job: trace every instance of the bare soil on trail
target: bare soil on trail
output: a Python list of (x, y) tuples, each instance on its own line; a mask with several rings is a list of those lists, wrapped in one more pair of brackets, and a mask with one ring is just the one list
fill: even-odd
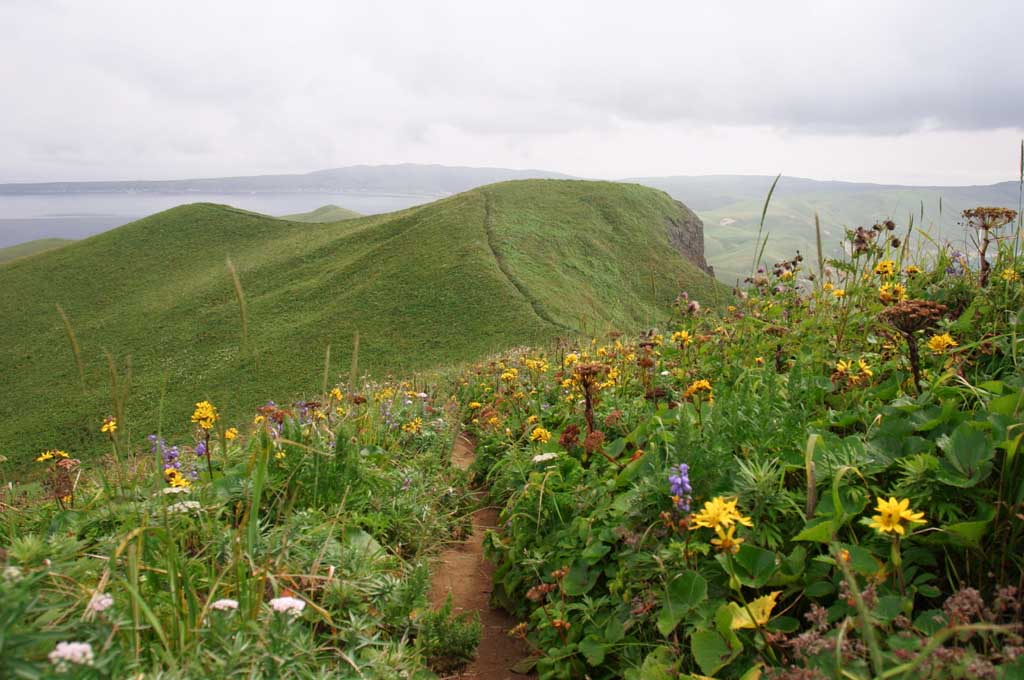
[[(498, 511), (492, 507), (483, 507), (474, 513), (472, 519), (472, 534), (466, 541), (452, 546), (443, 552), (435, 563), (430, 598), (432, 605), (440, 607), (451, 592), (454, 613), (478, 612), (483, 629), (476, 659), (461, 671), (448, 677), (466, 680), (512, 680), (535, 677), (512, 672), (510, 668), (529, 654), (529, 649), (523, 641), (510, 637), (506, 632), (518, 623), (505, 611), (491, 607), (490, 600), (494, 567), (483, 556), (483, 541), (486, 531), (497, 525)], [(464, 435), (458, 435), (452, 453), (452, 464), (462, 469), (468, 468), (475, 458), (474, 443)]]

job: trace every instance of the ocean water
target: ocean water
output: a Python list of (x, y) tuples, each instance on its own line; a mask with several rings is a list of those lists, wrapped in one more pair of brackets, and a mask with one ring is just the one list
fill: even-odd
[(40, 238), (61, 238), (78, 239), (93, 235), (155, 213), (184, 204), (199, 202), (219, 203), (271, 215), (283, 215), (307, 212), (327, 204), (334, 204), (365, 214), (376, 214), (394, 211), (435, 200), (440, 197), (405, 195), (290, 193), (215, 194), (104, 193), (86, 194), (0, 195), (0, 248)]

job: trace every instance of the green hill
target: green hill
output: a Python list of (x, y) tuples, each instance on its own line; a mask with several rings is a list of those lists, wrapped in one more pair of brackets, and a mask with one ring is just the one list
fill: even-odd
[(328, 204), (309, 212), (282, 216), (281, 219), (297, 222), (312, 223), (324, 223), (335, 222), (357, 218), (362, 214), (336, 205)]
[[(107, 350), (123, 372), (130, 366), (131, 392), (127, 417), (135, 438), (162, 427), (178, 435), (193, 402), (206, 398), (225, 407), (226, 422), (234, 423), (269, 398), (285, 402), (320, 389), (326, 348), (331, 347), (330, 379), (347, 374), (354, 334), (360, 333), (359, 371), (406, 373), (469, 361), (513, 345), (542, 343), (554, 337), (608, 327), (635, 328), (664, 317), (681, 287), (708, 302), (721, 288), (669, 246), (666, 225), (683, 210), (667, 194), (641, 186), (599, 182), (528, 180), (487, 186), (406, 211), (327, 224), (298, 224), (210, 203), (178, 207), (39, 256), (13, 262), (0, 269), (0, 316), (0, 364), (5, 367), (0, 398), (0, 451), (25, 453), (54, 446), (84, 452), (103, 445), (97, 430), (101, 417), (112, 410)], [(240, 315), (226, 261), (229, 256), (237, 268), (248, 312), (248, 351), (242, 352)], [(73, 324), (84, 362), (84, 391), (56, 305), (60, 303)]]
[(13, 260), (58, 248), (73, 242), (73, 240), (57, 238), (46, 238), (26, 242), (4, 248), (0, 248), (0, 265)]

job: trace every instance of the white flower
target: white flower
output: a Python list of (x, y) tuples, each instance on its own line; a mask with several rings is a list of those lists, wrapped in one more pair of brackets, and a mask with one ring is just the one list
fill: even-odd
[(275, 612), (291, 614), (293, 616), (298, 616), (303, 610), (306, 605), (305, 601), (296, 598), (284, 596), (272, 599), (268, 602)]
[(211, 609), (219, 611), (228, 611), (237, 610), (239, 605), (237, 600), (224, 598), (214, 601), (210, 606)]
[(184, 501), (168, 506), (167, 512), (172, 514), (181, 513), (189, 513), (202, 511), (201, 504), (196, 501)]
[(667, 376), (671, 375), (670, 371), (666, 370), (664, 370), (660, 372), (661, 377), (662, 376)]
[(85, 666), (93, 666), (94, 654), (90, 644), (82, 642), (59, 642), (54, 649), (48, 656), (50, 662), (55, 665), (58, 672), (64, 672), (69, 668), (68, 663)]
[(19, 567), (11, 565), (4, 568), (2, 573), (4, 582), (13, 583), (20, 580), (22, 577), (22, 572)]
[(556, 452), (547, 452), (549, 453), (544, 453), (533, 456), (532, 462), (537, 463), (541, 463), (549, 461), (557, 458), (559, 454)]
[(428, 394), (424, 392), (421, 392), (417, 394), (418, 398), (422, 399), (426, 399), (428, 398)]
[(102, 612), (104, 611), (113, 605), (114, 601), (113, 597), (106, 593), (96, 593), (92, 597), (88, 606), (89, 609), (95, 612)]
[(166, 495), (178, 494), (185, 493), (185, 494), (190, 493), (190, 489), (187, 487), (167, 487), (162, 490), (162, 493)]

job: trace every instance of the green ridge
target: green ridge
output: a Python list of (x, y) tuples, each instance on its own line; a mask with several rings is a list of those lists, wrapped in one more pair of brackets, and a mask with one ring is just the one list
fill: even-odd
[[(292, 223), (220, 205), (196, 204), (178, 207), (53, 251), (0, 268), (0, 316), (0, 365), (5, 367), (0, 398), (0, 451), (25, 453), (57, 446), (85, 454), (104, 445), (97, 431), (101, 417), (112, 411), (107, 350), (122, 368), (130, 364), (132, 387), (127, 419), (135, 440), (159, 428), (162, 395), (164, 428), (187, 421), (192, 402), (207, 398), (224, 408), (226, 422), (236, 423), (269, 398), (285, 403), (320, 390), (326, 346), (331, 345), (331, 379), (347, 375), (354, 333), (360, 333), (359, 369), (378, 375), (435, 369), (473, 360), (510, 346), (539, 343), (580, 330), (599, 332), (606, 327), (638, 328), (664, 317), (681, 287), (698, 297), (711, 295), (714, 283), (667, 245), (666, 218), (679, 209), (664, 193), (634, 185), (574, 181), (530, 180), (493, 185), (400, 212), (324, 224)], [(248, 352), (242, 353), (239, 311), (226, 262), (229, 256), (237, 268), (248, 310)], [(84, 362), (86, 387), (84, 392), (56, 303), (62, 306), (73, 324)]]
[(58, 248), (62, 247), (73, 242), (73, 240), (57, 238), (46, 238), (26, 242), (4, 248), (0, 248), (0, 265), (21, 258), (26, 257)]
[(281, 219), (297, 222), (312, 223), (329, 223), (358, 218), (363, 216), (359, 213), (336, 205), (328, 204), (309, 212), (282, 216)]

